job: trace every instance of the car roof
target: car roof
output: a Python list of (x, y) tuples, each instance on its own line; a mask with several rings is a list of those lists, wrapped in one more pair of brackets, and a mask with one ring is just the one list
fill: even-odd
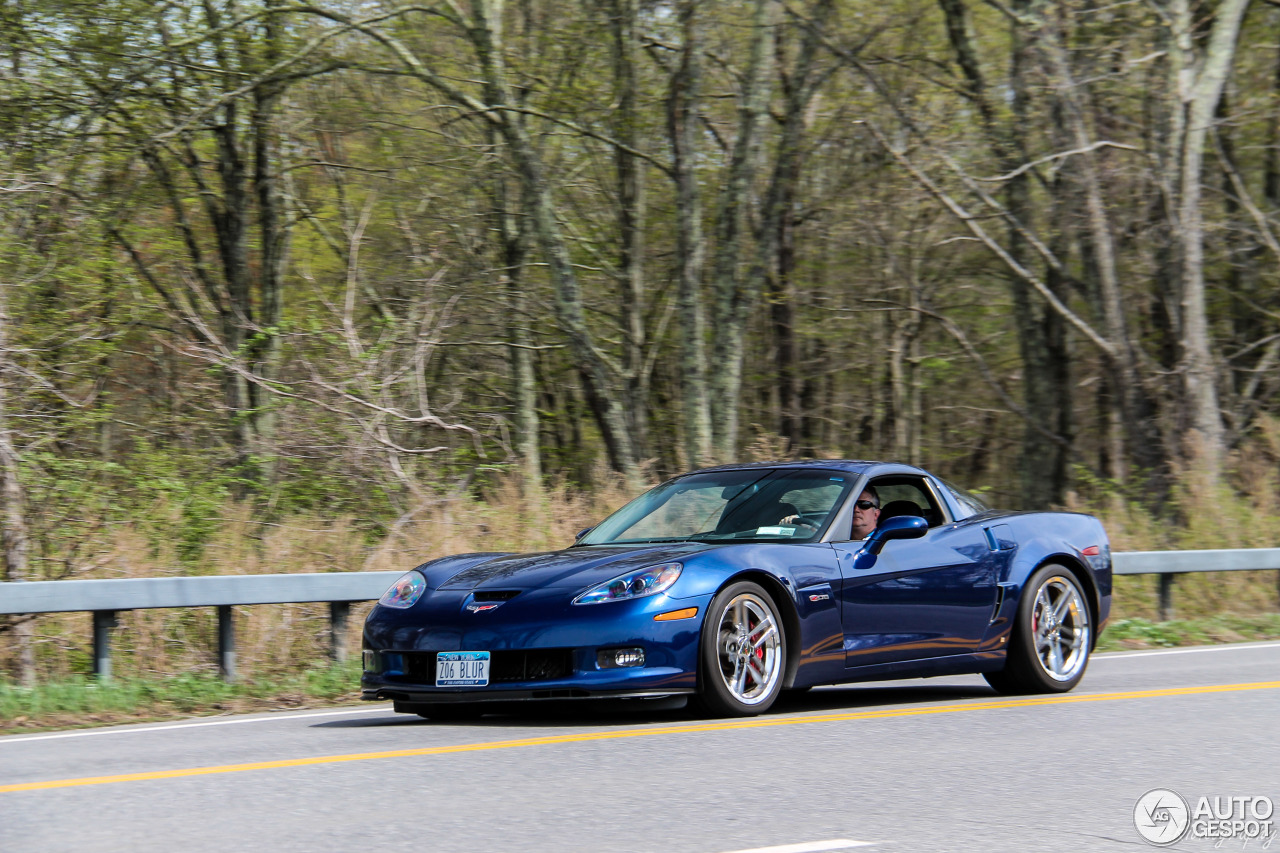
[(813, 460), (766, 462), (728, 464), (700, 469), (688, 473), (703, 473), (732, 470), (771, 469), (802, 469), (823, 468), (843, 471), (856, 474), (864, 474), (875, 468), (875, 474), (902, 473), (928, 474), (923, 469), (903, 464), (869, 460), (824, 459)]

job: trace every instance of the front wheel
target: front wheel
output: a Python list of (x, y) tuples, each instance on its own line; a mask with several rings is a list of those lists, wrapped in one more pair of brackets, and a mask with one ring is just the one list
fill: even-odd
[(1005, 668), (999, 672), (984, 674), (987, 682), (1001, 693), (1042, 693), (1067, 692), (1076, 686), (1083, 676), (1087, 665), (1093, 638), (1089, 610), (1080, 582), (1072, 572), (1058, 565), (1046, 565), (1035, 572), (1026, 584), (1011, 635)]
[(774, 703), (781, 691), (786, 659), (786, 641), (780, 611), (770, 596), (756, 583), (740, 582), (726, 587), (712, 600), (703, 626), (700, 644), (700, 700), (709, 712), (722, 716), (748, 716), (763, 713)]

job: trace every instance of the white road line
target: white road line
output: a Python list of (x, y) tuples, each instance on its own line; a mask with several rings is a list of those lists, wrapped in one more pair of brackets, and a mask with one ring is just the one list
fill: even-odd
[[(390, 710), (385, 706), (367, 708), (359, 708), (335, 711), (272, 715), (246, 718), (218, 719), (175, 724), (121, 728), (98, 728), (38, 735), (16, 736), (0, 736), (0, 746), (6, 744), (59, 739), (176, 730), (204, 727), (373, 713), (386, 713)], [(1243, 650), (1265, 648), (1280, 648), (1280, 642), (1226, 644), (1201, 647), (1143, 651), (1099, 653), (1093, 656), (1095, 660), (1120, 660), (1148, 656)], [(729, 851), (729, 853), (809, 853), (842, 848), (791, 846), (760, 848), (747, 851)], [(855, 846), (866, 846), (870, 842), (850, 842)], [(812, 842), (812, 844), (826, 844), (835, 842)]]
[(734, 851), (726, 851), (726, 853), (823, 853), (823, 851), (832, 851), (849, 849), (861, 847), (874, 846), (875, 842), (860, 841), (847, 839), (832, 839), (832, 840), (809, 842), (775, 846), (754, 848)]
[(1146, 651), (1134, 651), (1101, 653), (1093, 656), (1096, 660), (1109, 659), (1121, 660), (1131, 658), (1163, 655), (1190, 654), (1208, 652), (1233, 651), (1266, 648), (1280, 648), (1280, 642), (1266, 642), (1262, 643), (1237, 643), (1189, 648), (1181, 648)]
[(390, 713), (390, 708), (382, 707), (348, 709), (339, 711), (287, 714), (248, 718), (220, 719), (186, 723), (128, 728), (108, 728), (81, 730), (38, 735), (0, 737), (0, 746), (13, 743), (119, 734), (164, 731), (204, 727), (287, 720), (373, 713)]

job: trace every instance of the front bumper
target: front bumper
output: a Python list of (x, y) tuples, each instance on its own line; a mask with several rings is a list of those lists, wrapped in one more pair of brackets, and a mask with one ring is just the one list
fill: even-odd
[[(610, 698), (659, 698), (693, 693), (696, 689), (699, 630), (710, 596), (673, 600), (662, 594), (632, 601), (573, 606), (563, 591), (530, 589), (490, 611), (472, 612), (466, 607), (473, 602), (473, 592), (436, 590), (405, 611), (375, 606), (364, 627), (365, 669), (362, 676), (362, 699), (426, 704)], [(436, 652), (485, 650), (492, 654), (489, 685), (482, 687), (438, 687), (434, 685)], [(644, 649), (644, 665), (635, 667), (602, 668), (598, 661), (599, 651), (620, 648)], [(694, 618), (655, 622), (655, 615), (694, 606), (699, 610)]]

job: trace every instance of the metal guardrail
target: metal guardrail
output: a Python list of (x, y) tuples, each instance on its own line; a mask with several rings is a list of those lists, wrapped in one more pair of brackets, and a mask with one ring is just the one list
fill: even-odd
[(353, 602), (377, 599), (402, 572), (346, 572), (293, 574), (233, 575), (0, 583), (0, 614), (130, 610), (139, 609), (333, 601)]
[(1280, 570), (1280, 548), (1260, 549), (1113, 552), (1113, 572), (1120, 575), (1151, 574), (1166, 575), (1197, 572), (1252, 570)]
[[(346, 639), (350, 603), (377, 599), (402, 572), (394, 571), (111, 579), (0, 583), (0, 615), (85, 611), (94, 613), (94, 671), (102, 680), (110, 677), (110, 629), (116, 626), (116, 613), (127, 610), (184, 607), (216, 607), (219, 619), (219, 664), (224, 677), (233, 681), (236, 675), (233, 606), (281, 603), (327, 602), (330, 606), (332, 655), (337, 661), (347, 658)], [(1265, 549), (1113, 552), (1113, 572), (1118, 575), (1157, 574), (1160, 578), (1160, 616), (1165, 620), (1170, 612), (1174, 576), (1184, 573), (1253, 570), (1280, 570), (1280, 548)]]
[(236, 677), (235, 627), (232, 606), (281, 603), (328, 602), (330, 613), (331, 656), (338, 661), (347, 659), (346, 637), (351, 603), (377, 599), (402, 572), (358, 572), (106, 579), (0, 583), (0, 614), (17, 614), (89, 611), (93, 613), (94, 673), (105, 681), (111, 675), (110, 630), (116, 626), (116, 612), (137, 609), (216, 606), (219, 626), (219, 667), (224, 678), (234, 681)]
[[(1119, 575), (1157, 574), (1159, 578), (1158, 603), (1158, 614), (1161, 621), (1167, 621), (1173, 612), (1172, 598), (1174, 578), (1179, 574), (1199, 572), (1273, 570), (1280, 569), (1280, 548), (1257, 549), (1157, 551), (1113, 552), (1113, 573)], [(1280, 595), (1280, 580), (1276, 588)]]

